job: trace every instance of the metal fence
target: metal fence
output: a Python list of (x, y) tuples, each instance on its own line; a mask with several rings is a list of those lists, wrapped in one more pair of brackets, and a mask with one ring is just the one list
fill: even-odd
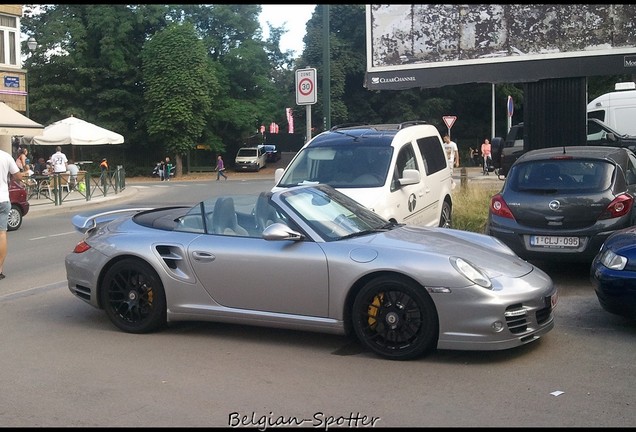
[(90, 201), (93, 196), (100, 194), (105, 197), (109, 194), (116, 194), (125, 189), (125, 171), (123, 166), (118, 166), (114, 171), (104, 171), (97, 173), (85, 172), (83, 177), (76, 182), (70, 177), (68, 173), (60, 173), (49, 176), (49, 180), (45, 182), (40, 182), (36, 188), (29, 193), (29, 199), (34, 198), (48, 200), (55, 203), (56, 206), (62, 205), (64, 201), (74, 200), (81, 200)]

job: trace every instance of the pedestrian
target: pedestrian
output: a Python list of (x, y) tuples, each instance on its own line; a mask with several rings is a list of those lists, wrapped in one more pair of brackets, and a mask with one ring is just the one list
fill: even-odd
[(170, 177), (172, 169), (172, 165), (171, 161), (169, 157), (167, 157), (165, 158), (164, 169), (164, 178), (166, 181), (170, 181)]
[(24, 171), (28, 163), (27, 160), (27, 156), (28, 152), (27, 148), (20, 148), (16, 160), (15, 159), (16, 164), (20, 170), (20, 171)]
[(227, 181), (227, 176), (225, 173), (225, 169), (224, 162), (221, 155), (219, 155), (218, 154), (216, 167), (217, 175), (216, 181), (219, 181), (221, 176), (223, 176)]
[(478, 167), (476, 166), (480, 166), (480, 158), (479, 151), (475, 148), (470, 147), (469, 152), (469, 156), (473, 166)]
[(156, 165), (153, 171), (153, 174), (157, 174), (159, 177), (161, 182), (162, 181), (164, 180), (164, 162), (165, 161), (161, 160)]
[(491, 145), (489, 139), (484, 139), (484, 141), (481, 145), (481, 153), (483, 160), (483, 175), (489, 175), (489, 168), (492, 164), (492, 160)]
[(53, 154), (50, 159), (50, 162), (53, 167), (53, 170), (55, 174), (61, 173), (65, 173), (67, 171), (66, 164), (69, 162), (66, 156), (61, 150), (61, 146), (56, 146), (56, 153)]
[(73, 160), (71, 159), (68, 164), (67, 168), (69, 175), (68, 183), (71, 190), (75, 189), (77, 185), (77, 178), (79, 171), (79, 167), (75, 164)]
[(8, 178), (12, 178), (18, 181), (22, 180), (23, 175), (12, 156), (4, 150), (0, 150), (0, 280), (5, 278), (3, 271), (4, 262), (7, 255), (7, 240), (8, 218), (11, 207), (9, 192)]
[(456, 186), (454, 178), (452, 177), (454, 173), (454, 167), (459, 167), (459, 158), (460, 160), (457, 144), (453, 141), (451, 141), (450, 136), (446, 133), (443, 137), (443, 145), (446, 155), (447, 160), (447, 164), (450, 168), (451, 176), (451, 187), (454, 188)]
[(460, 159), (457, 144), (451, 140), (449, 135), (443, 135), (443, 146), (446, 153), (448, 164), (451, 169), (451, 175), (453, 172), (453, 167), (459, 167), (459, 161)]
[(44, 158), (40, 157), (35, 165), (34, 170), (35, 174), (40, 175), (46, 174), (47, 166), (46, 162)]
[(106, 172), (109, 170), (107, 158), (103, 158), (100, 164), (100, 171), (102, 172)]

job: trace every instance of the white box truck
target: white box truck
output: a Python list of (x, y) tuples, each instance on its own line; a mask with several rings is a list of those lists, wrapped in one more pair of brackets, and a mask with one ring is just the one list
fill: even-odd
[(603, 122), (613, 129), (622, 134), (631, 135), (636, 135), (636, 83), (631, 82), (625, 83), (616, 83), (614, 92), (604, 94), (591, 101), (587, 106), (587, 112), (588, 118), (595, 118)]

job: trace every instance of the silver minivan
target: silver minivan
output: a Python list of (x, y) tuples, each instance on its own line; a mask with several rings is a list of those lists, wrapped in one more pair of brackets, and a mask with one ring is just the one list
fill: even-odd
[(276, 169), (274, 190), (306, 183), (327, 183), (388, 220), (425, 226), (451, 227), (452, 201), (451, 197), (452, 181), (451, 171), (446, 159), (440, 134), (434, 126), (421, 121), (414, 121), (397, 124), (391, 124), (335, 127), (318, 135), (304, 145), (285, 169)]

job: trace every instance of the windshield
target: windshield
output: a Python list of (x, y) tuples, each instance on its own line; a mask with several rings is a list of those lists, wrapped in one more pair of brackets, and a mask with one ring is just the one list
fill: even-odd
[(237, 156), (238, 157), (256, 157), (257, 155), (257, 149), (247, 148), (243, 148), (245, 149), (239, 149)]
[(393, 148), (389, 146), (357, 145), (343, 145), (308, 147), (302, 150), (287, 169), (279, 184), (282, 188), (310, 182), (328, 184), (335, 188), (358, 188), (381, 187), (386, 183), (386, 179), (393, 152)]
[(287, 191), (281, 195), (284, 202), (291, 207), (294, 212), (325, 240), (336, 240), (344, 237), (387, 229), (392, 225), (388, 221), (362, 206), (347, 196), (333, 189), (320, 186)]

